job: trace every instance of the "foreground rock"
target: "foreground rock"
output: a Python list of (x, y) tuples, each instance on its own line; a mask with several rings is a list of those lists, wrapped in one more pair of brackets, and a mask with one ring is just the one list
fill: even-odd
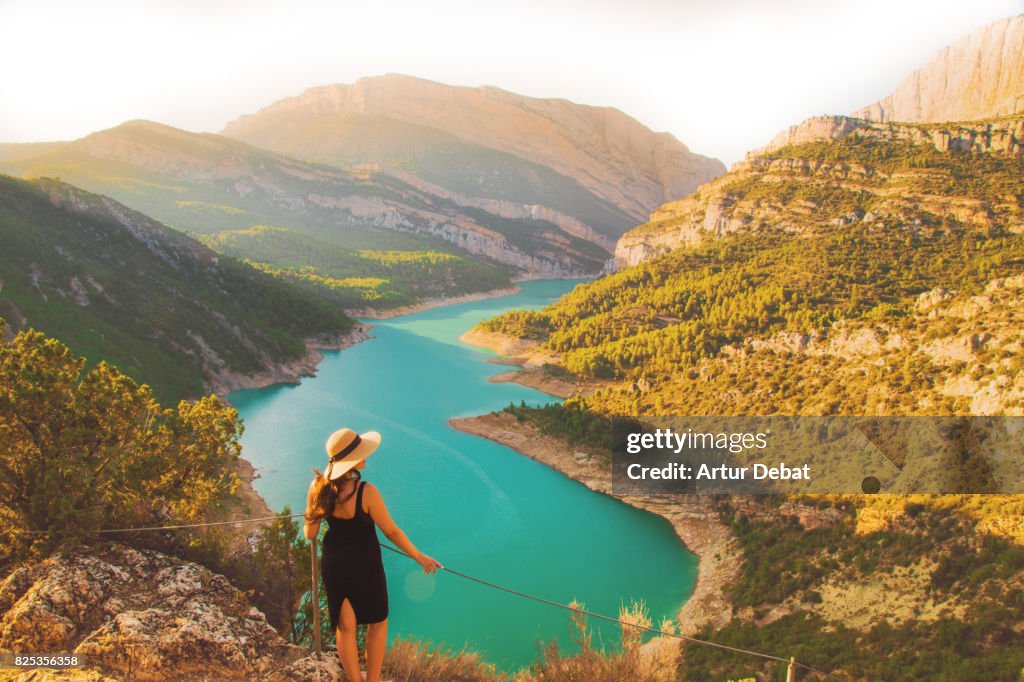
[[(73, 652), (84, 656), (89, 669), (62, 673), (54, 679), (101, 679), (130, 677), (137, 680), (333, 680), (340, 673), (334, 656), (317, 661), (304, 649), (286, 642), (268, 623), (265, 616), (223, 577), (195, 564), (184, 562), (153, 551), (137, 550), (119, 544), (93, 548), (81, 547), (63, 558), (51, 558), (30, 567), (13, 571), (0, 586), (0, 650), (33, 653)], [(25, 673), (21, 679), (43, 679), (38, 671)]]

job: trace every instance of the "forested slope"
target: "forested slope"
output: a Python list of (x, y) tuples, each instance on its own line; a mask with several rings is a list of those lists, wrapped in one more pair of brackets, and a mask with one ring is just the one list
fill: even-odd
[(162, 399), (197, 396), (227, 376), (268, 371), (280, 363), (301, 359), (306, 353), (304, 339), (315, 336), (328, 343), (352, 330), (353, 321), (328, 302), (228, 257), (220, 256), (200, 243), (114, 201), (53, 180), (24, 181), (0, 175), (0, 271), (4, 277), (0, 294), (0, 314), (14, 330), (31, 327), (56, 337), (92, 362), (108, 360), (138, 381), (151, 384)]
[[(715, 182), (731, 206), (728, 231), (700, 232), (693, 246), (677, 239), (668, 251), (579, 288), (542, 312), (513, 312), (482, 324), (485, 329), (536, 340), (541, 349), (557, 353), (560, 366), (577, 375), (643, 384), (645, 392), (605, 393), (592, 404), (644, 411), (656, 407), (711, 410), (708, 414), (750, 410), (750, 401), (726, 402), (738, 389), (727, 378), (738, 350), (784, 346), (778, 339), (795, 335), (797, 347), (829, 338), (834, 358), (855, 359), (847, 344), (835, 341), (851, 334), (900, 335), (898, 364), (942, 361), (942, 353), (928, 352), (924, 345), (939, 337), (974, 345), (962, 360), (981, 359), (982, 371), (1017, 381), (1015, 366), (992, 365), (1018, 349), (1012, 295), (1001, 294), (997, 280), (1024, 274), (1024, 158), (1019, 154), (937, 149), (930, 143), (850, 136), (830, 142), (816, 141), (770, 150)], [(790, 385), (787, 402), (756, 400), (758, 412), (819, 410), (886, 411), (890, 407), (852, 396), (834, 405), (817, 403), (821, 388), (814, 380), (828, 351), (787, 364), (786, 381), (759, 379), (771, 392)], [(690, 229), (694, 206), (707, 213), (709, 198), (694, 194), (678, 214), (625, 235), (623, 242), (649, 233), (668, 237)], [(979, 303), (978, 319), (936, 313), (918, 314), (931, 298), (986, 296), (995, 288), (998, 300)], [(706, 372), (704, 362), (723, 366), (723, 379), (694, 382)], [(918, 410), (940, 409), (931, 400), (917, 394)], [(942, 409), (968, 412), (969, 405), (949, 402)], [(970, 333), (994, 334), (1001, 338), (969, 341)], [(1020, 407), (1011, 399), (1004, 409)]]

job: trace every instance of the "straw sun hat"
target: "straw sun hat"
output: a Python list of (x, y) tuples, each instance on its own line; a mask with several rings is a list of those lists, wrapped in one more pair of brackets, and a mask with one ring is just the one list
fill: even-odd
[(324, 476), (329, 480), (335, 480), (341, 477), (361, 461), (372, 455), (381, 442), (381, 435), (375, 431), (371, 431), (361, 434), (347, 428), (342, 428), (331, 434), (326, 441), (325, 447), (329, 460)]

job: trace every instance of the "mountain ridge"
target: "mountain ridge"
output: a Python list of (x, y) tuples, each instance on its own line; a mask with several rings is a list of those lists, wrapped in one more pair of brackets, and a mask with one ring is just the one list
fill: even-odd
[[(955, 184), (960, 163), (971, 165), (965, 155), (977, 155), (1016, 163), (1024, 154), (1024, 117), (1011, 117), (971, 123), (947, 124), (915, 124), (881, 123), (841, 116), (818, 116), (784, 130), (766, 146), (748, 153), (746, 160), (735, 163), (729, 173), (699, 188), (695, 193), (679, 201), (667, 203), (652, 213), (648, 221), (623, 235), (617, 243), (612, 267), (620, 268), (635, 265), (680, 248), (696, 246), (764, 222), (783, 223), (796, 231), (818, 219), (813, 196), (786, 200), (772, 195), (767, 189), (789, 183), (796, 187), (818, 185), (845, 192), (868, 192), (890, 205), (886, 210), (896, 210), (901, 202), (914, 211), (919, 203), (931, 203), (930, 211), (953, 211), (959, 219), (988, 224), (986, 201), (1006, 217), (1008, 230), (1023, 230), (1020, 207), (1004, 206), (995, 193), (972, 202), (958, 202), (955, 192), (941, 199), (927, 188), (941, 174)], [(885, 168), (884, 157), (871, 162), (867, 148), (872, 145), (883, 153), (902, 155), (908, 165), (913, 154), (921, 157), (914, 162), (934, 166)], [(924, 186), (909, 191), (907, 197), (889, 196), (899, 187), (907, 187), (914, 175)], [(803, 153), (791, 158), (787, 151), (816, 146), (822, 155)], [(746, 191), (751, 182), (762, 185), (755, 195)], [(856, 158), (861, 153), (869, 162)], [(828, 158), (829, 144), (834, 153)]]
[(565, 232), (546, 220), (505, 218), (480, 208), (459, 206), (454, 199), (428, 194), (394, 177), (365, 170), (348, 170), (314, 164), (211, 133), (198, 134), (149, 121), (136, 120), (81, 138), (43, 156), (0, 165), (4, 170), (28, 177), (58, 176), (89, 191), (102, 193), (173, 226), (196, 232), (212, 232), (261, 225), (279, 225), (341, 239), (347, 234), (402, 232), (423, 238), (419, 248), (444, 242), (468, 253), (521, 270), (529, 276), (577, 276), (597, 270), (608, 254), (603, 247)]
[[(244, 115), (225, 125), (224, 134), (249, 141), (261, 140), (263, 146), (303, 156), (313, 145), (293, 136), (269, 137), (268, 127), (297, 129), (320, 115), (359, 114), (430, 128), (476, 146), (507, 153), (570, 177), (602, 200), (613, 204), (629, 218), (637, 219), (666, 198), (685, 195), (696, 186), (725, 170), (720, 161), (697, 155), (668, 133), (656, 133), (617, 109), (576, 104), (565, 99), (534, 99), (492, 86), (470, 87), (448, 85), (399, 74), (358, 79), (352, 84), (333, 84), (309, 88), (299, 95), (285, 98), (260, 109), (256, 114)], [(321, 136), (320, 143), (332, 143), (330, 136)], [(304, 113), (305, 119), (296, 118), (296, 112)]]

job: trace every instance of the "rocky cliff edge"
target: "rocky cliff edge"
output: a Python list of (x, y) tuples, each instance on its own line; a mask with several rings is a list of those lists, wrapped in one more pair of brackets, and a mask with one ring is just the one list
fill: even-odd
[[(326, 681), (339, 678), (340, 671), (333, 655), (317, 661), (309, 652), (284, 640), (268, 623), (266, 617), (223, 577), (202, 567), (152, 551), (116, 545), (80, 547), (62, 558), (55, 557), (14, 571), (0, 585), (0, 650), (23, 653), (50, 654), (69, 651), (84, 657), (87, 667), (62, 674), (61, 679), (123, 679), (172, 681), (241, 679), (271, 681), (295, 680)], [(39, 679), (39, 671), (29, 671), (14, 679)]]

